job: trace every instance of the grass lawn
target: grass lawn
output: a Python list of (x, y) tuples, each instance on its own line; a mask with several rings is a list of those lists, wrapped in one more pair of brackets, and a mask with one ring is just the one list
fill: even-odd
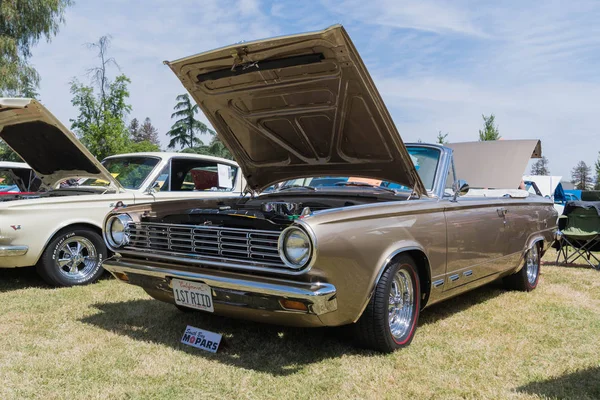
[[(226, 319), (201, 313), (181, 313), (173, 306), (152, 300), (141, 289), (105, 279), (92, 286), (50, 290), (29, 270), (0, 270), (0, 399), (27, 398), (61, 399), (98, 398), (240, 398), (256, 399), (313, 398), (465, 398), (518, 399), (551, 398), (600, 399), (600, 273), (586, 266), (564, 267), (543, 265), (540, 286), (532, 293), (506, 292), (499, 284), (492, 284), (425, 310), (422, 314), (416, 336), (410, 347), (388, 356), (357, 349), (339, 336), (337, 330), (284, 328)], [(187, 324), (224, 334), (228, 346), (215, 355), (178, 343)]]

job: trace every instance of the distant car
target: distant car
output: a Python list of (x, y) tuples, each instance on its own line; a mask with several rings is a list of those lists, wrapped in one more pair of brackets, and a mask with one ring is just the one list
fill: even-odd
[(108, 254), (101, 236), (102, 221), (107, 213), (117, 207), (127, 207), (138, 203), (183, 199), (238, 198), (242, 191), (244, 179), (234, 161), (208, 156), (180, 153), (134, 153), (108, 157), (100, 163), (84, 147), (55, 117), (38, 102), (28, 99), (0, 99), (0, 137), (27, 162), (38, 178), (33, 179), (25, 168), (17, 171), (15, 163), (4, 176), (8, 193), (0, 198), (0, 269), (36, 265), (39, 273), (49, 284), (59, 286), (79, 285), (94, 282), (103, 272), (101, 265)]
[[(116, 254), (103, 264), (119, 281), (142, 287), (150, 296), (183, 308), (272, 323), (308, 327), (349, 325), (359, 345), (388, 353), (412, 342), (421, 309), (503, 277), (508, 288), (531, 292), (538, 284), (541, 258), (553, 236), (557, 215), (550, 200), (517, 189), (529, 158), (542, 155), (539, 140), (481, 142), (440, 145), (403, 142), (369, 74), (344, 29), (336, 26), (322, 31), (229, 46), (169, 63), (240, 164), (253, 195), (240, 199), (218, 199), (136, 205), (115, 210), (106, 217), (103, 233), (108, 246)], [(472, 179), (473, 194), (464, 179)]]
[(570, 190), (564, 190), (565, 200), (568, 201), (578, 201), (582, 200), (582, 190), (572, 189), (568, 189)]
[(578, 201), (579, 199), (575, 194), (569, 193), (565, 193), (565, 200), (568, 201)]

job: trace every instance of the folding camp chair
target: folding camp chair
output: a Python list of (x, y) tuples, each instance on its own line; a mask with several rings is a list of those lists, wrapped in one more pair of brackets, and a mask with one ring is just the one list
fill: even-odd
[[(582, 202), (570, 202), (565, 209), (565, 214), (559, 217), (558, 224), (560, 233), (557, 236), (557, 264), (562, 257), (565, 264), (571, 263), (580, 258), (584, 258), (589, 265), (596, 269), (600, 270), (600, 259), (592, 252), (600, 250), (600, 211), (593, 205), (587, 205)], [(570, 248), (574, 252), (569, 252)]]

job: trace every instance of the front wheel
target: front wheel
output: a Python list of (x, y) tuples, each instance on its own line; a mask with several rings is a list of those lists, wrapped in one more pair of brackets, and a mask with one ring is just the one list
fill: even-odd
[(537, 287), (539, 280), (541, 260), (540, 248), (538, 243), (535, 243), (527, 252), (525, 256), (524, 266), (516, 273), (506, 277), (503, 280), (505, 287), (510, 290), (526, 291), (528, 292), (533, 290)]
[(402, 255), (384, 271), (363, 314), (354, 326), (355, 331), (354, 335), (359, 345), (371, 349), (387, 353), (409, 345), (414, 336), (420, 311), (420, 280), (414, 260), (409, 255)]
[(83, 227), (66, 228), (55, 236), (50, 242), (41, 257), (36, 268), (40, 276), (50, 285), (64, 287), (89, 284), (96, 281), (103, 273), (101, 265), (107, 254), (107, 249), (100, 235), (92, 229)]

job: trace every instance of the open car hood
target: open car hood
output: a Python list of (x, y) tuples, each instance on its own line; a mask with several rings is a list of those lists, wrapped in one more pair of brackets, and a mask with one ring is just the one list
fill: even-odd
[(412, 188), (419, 194), (427, 194), (399, 134), (384, 103), (360, 57), (344, 28), (338, 24), (322, 31), (237, 44), (167, 63), (194, 98), (240, 166), (251, 189), (261, 190), (276, 182), (306, 176), (358, 176), (396, 182)]
[(541, 142), (537, 140), (498, 140), (496, 141), (486, 141), (455, 143), (445, 145), (453, 150), (456, 178), (464, 180), (473, 188), (498, 189), (518, 189), (531, 158), (542, 158)]
[(116, 189), (122, 189), (120, 185), (113, 177), (78, 140), (75, 135), (71, 132), (43, 106), (38, 102), (32, 99), (22, 98), (0, 98), (0, 138), (6, 142), (23, 160), (27, 162), (44, 184), (53, 188), (61, 181), (66, 179), (93, 178), (103, 179)]

